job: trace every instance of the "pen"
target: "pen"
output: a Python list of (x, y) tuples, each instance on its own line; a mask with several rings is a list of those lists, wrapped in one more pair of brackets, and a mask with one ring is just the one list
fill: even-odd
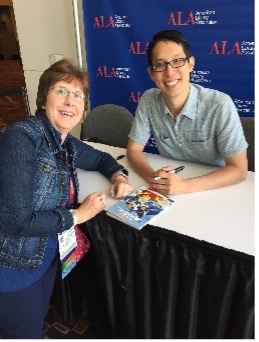
[(115, 159), (118, 160), (119, 160), (125, 157), (125, 155), (120, 155)]
[[(173, 174), (171, 173), (177, 173), (181, 171), (186, 167), (184, 166), (180, 166), (170, 171), (167, 172), (169, 173)], [(155, 179), (153, 180), (158, 180), (162, 178), (163, 177), (158, 176), (153, 178)]]

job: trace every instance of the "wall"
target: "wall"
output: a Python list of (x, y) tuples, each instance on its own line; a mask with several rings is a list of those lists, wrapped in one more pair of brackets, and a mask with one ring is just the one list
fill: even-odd
[[(13, 5), (22, 61), (23, 65), (31, 113), (34, 114), (36, 107), (36, 99), (38, 83), (40, 77), (43, 71), (50, 66), (50, 54), (56, 54), (73, 59), (76, 64), (78, 61), (75, 27), (74, 23), (73, 6), (72, 0), (13, 0)], [(70, 132), (77, 137), (80, 135), (80, 124)], [(80, 13), (80, 23), (82, 27), (82, 7), (81, 0), (78, 0), (78, 9)], [(85, 51), (84, 44), (81, 51)], [(80, 41), (84, 42), (83, 37)], [(85, 61), (85, 56), (82, 60)]]

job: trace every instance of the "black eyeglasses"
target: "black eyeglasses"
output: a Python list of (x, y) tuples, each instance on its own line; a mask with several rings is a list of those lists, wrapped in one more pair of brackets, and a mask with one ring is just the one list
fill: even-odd
[(184, 57), (186, 58), (181, 58), (175, 59), (171, 61), (167, 62), (159, 62), (149, 67), (155, 72), (162, 72), (166, 70), (167, 69), (167, 65), (169, 65), (173, 68), (179, 68), (183, 66), (189, 59), (189, 57)]

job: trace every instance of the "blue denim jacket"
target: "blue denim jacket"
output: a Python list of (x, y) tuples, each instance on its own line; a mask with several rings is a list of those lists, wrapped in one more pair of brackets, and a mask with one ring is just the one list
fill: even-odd
[(70, 228), (73, 224), (73, 218), (69, 210), (61, 207), (67, 202), (69, 191), (69, 181), (68, 176), (67, 153), (69, 153), (72, 161), (72, 167), (76, 184), (76, 190), (78, 194), (78, 181), (76, 173), (76, 168), (100, 172), (110, 180), (114, 173), (123, 168), (115, 159), (108, 154), (99, 151), (68, 134), (69, 144), (68, 152), (61, 143), (61, 136), (50, 123), (44, 111), (35, 117), (31, 117), (7, 127), (0, 135), (0, 265), (13, 268), (22, 269), (35, 268), (42, 262), (49, 234), (56, 234)]

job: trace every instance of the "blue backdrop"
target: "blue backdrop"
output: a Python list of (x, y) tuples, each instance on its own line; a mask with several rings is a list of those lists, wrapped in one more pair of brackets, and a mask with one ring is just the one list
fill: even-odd
[(90, 76), (90, 102), (91, 108), (101, 104), (111, 103), (125, 106), (134, 115), (139, 100), (144, 91), (156, 85), (150, 80), (147, 70), (148, 66), (146, 52), (146, 48), (153, 35), (159, 31), (167, 29), (176, 29), (183, 33), (189, 41), (192, 50), (192, 54), (196, 60), (195, 68), (191, 77), (191, 82), (222, 91), (231, 96), (236, 106), (240, 116), (254, 116), (254, 2), (250, 0), (205, 0), (197, 2), (197, 0), (138, 0), (134, 1), (120, 0), (83, 0), (83, 9), (88, 71)]

